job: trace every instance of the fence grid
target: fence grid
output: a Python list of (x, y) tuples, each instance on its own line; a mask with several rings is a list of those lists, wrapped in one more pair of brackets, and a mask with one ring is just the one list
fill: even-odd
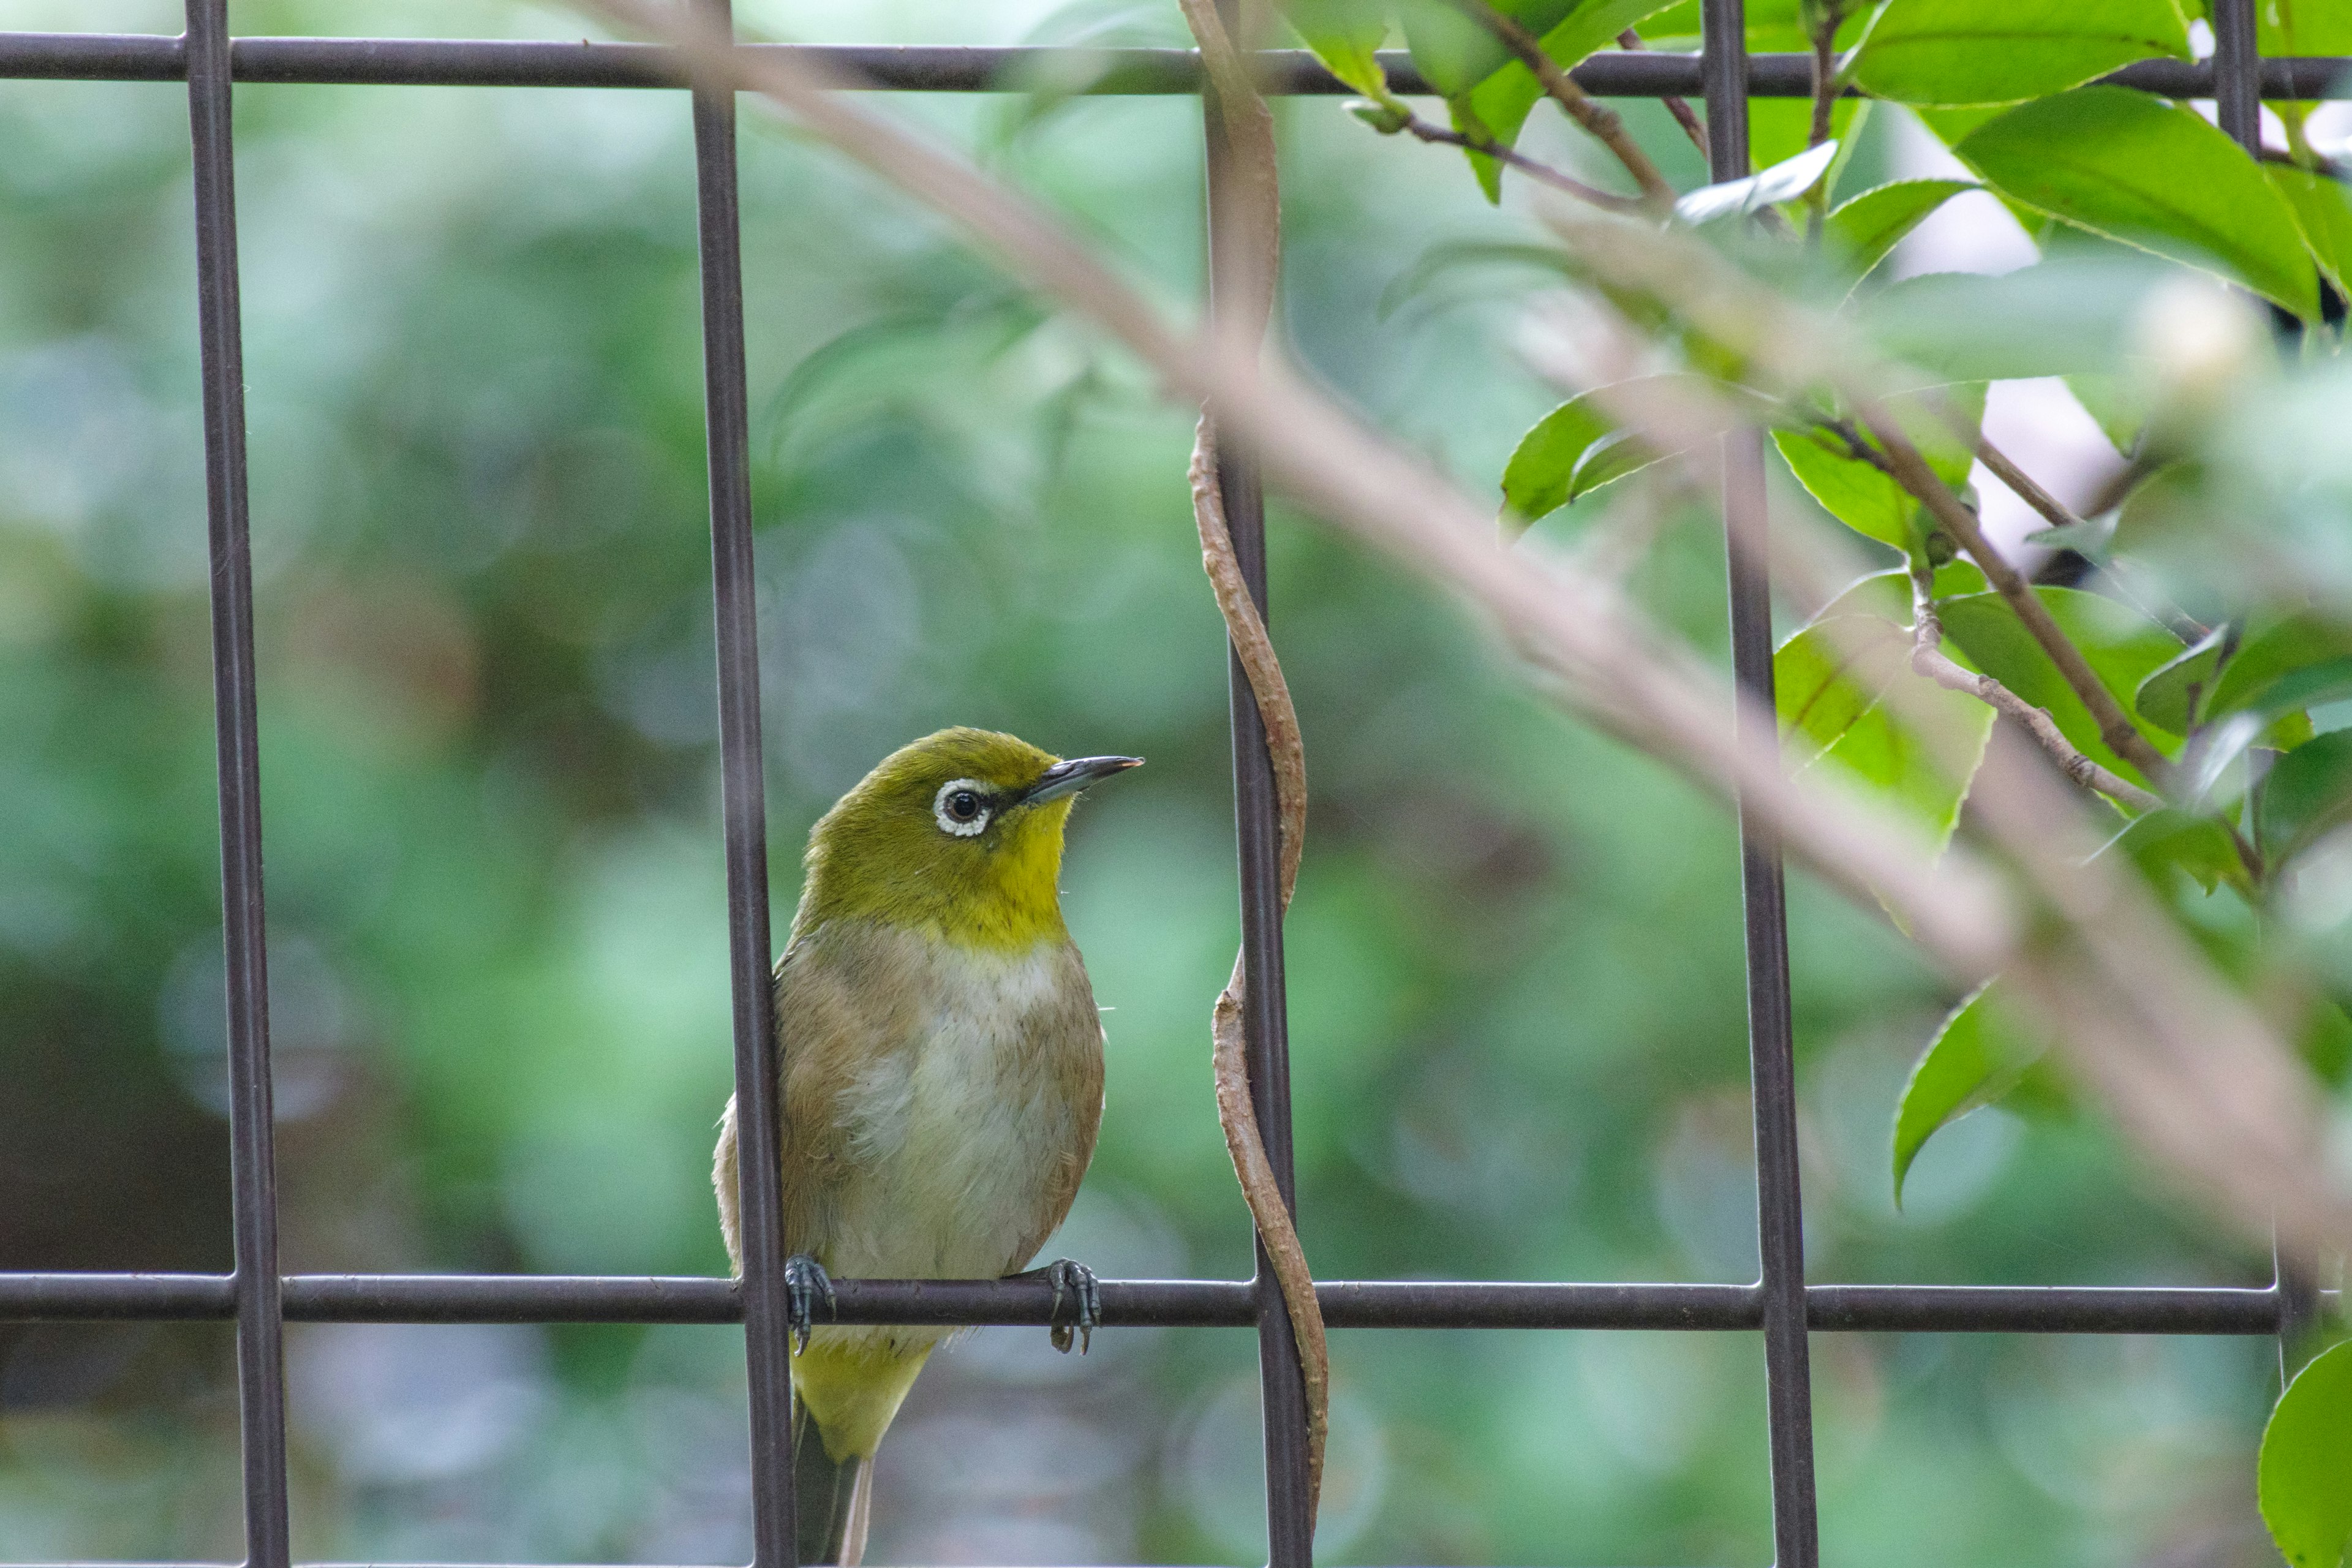
[[(228, 999), (235, 1262), (233, 1275), (0, 1272), (0, 1321), (225, 1321), (236, 1324), (247, 1568), (289, 1568), (283, 1323), (742, 1323), (751, 1389), (754, 1568), (793, 1568), (789, 1364), (784, 1342), (780, 1179), (774, 1158), (743, 1163), (744, 1279), (278, 1274), (232, 110), (233, 83), (686, 88), (672, 51), (640, 44), (229, 37), (226, 0), (187, 0), (184, 36), (0, 33), (0, 79), (186, 81), (194, 174)], [(2292, 1337), (2323, 1303), (2282, 1269), (2266, 1289), (1806, 1285), (1798, 1165), (1784, 883), (1779, 853), (1744, 809), (1740, 823), (1761, 1277), (1753, 1285), (1322, 1281), (1318, 1295), (1333, 1329), (1544, 1328), (1761, 1331), (1765, 1345), (1776, 1568), (1818, 1568), (1807, 1339), (1819, 1331), (2275, 1335)], [(692, 91), (737, 1096), (746, 1149), (775, 1151), (779, 1118), (747, 424), (747, 394), (733, 95)], [(1270, 1568), (1309, 1565), (1304, 1396), (1287, 1319), (1262, 1249), (1254, 1280), (1103, 1280), (1103, 1324), (1253, 1327), (1261, 1344)], [(1232, 676), (1234, 784), (1253, 1089), (1270, 1157), (1291, 1202), (1289, 1094), (1274, 794), (1257, 711), (1236, 661)], [(1745, 54), (1743, 0), (1705, 0), (1701, 52), (1602, 54), (1571, 73), (1596, 97), (1705, 96), (1714, 178), (1746, 174), (1748, 99), (1811, 95), (1810, 56)], [(2260, 59), (2252, 0), (2215, 0), (2213, 59), (2139, 61), (2105, 79), (2174, 97), (2214, 99), (2224, 131), (2255, 150), (2261, 100), (2326, 96), (2352, 58)], [(1761, 440), (1733, 437), (1724, 493), (1735, 677), (1769, 703), (1772, 661)], [(1045, 1326), (1054, 1306), (1044, 1280), (838, 1280), (842, 1323)], [(877, 90), (973, 92), (1014, 89), (1048, 49), (763, 45), (860, 75)], [(1204, 90), (1198, 56), (1178, 49), (1086, 50), (1095, 93), (1192, 94)], [(1266, 600), (1262, 491), (1252, 468), (1226, 458), (1218, 475), (1239, 560), (1262, 610)], [(1348, 92), (1301, 50), (1263, 56), (1266, 90), (1292, 95)], [(1215, 115), (1203, 117), (1210, 207), (1228, 176)], [(1383, 57), (1400, 92), (1430, 90), (1407, 57)], [(1250, 240), (1209, 226), (1211, 254)], [(694, 0), (725, 21), (730, 0)]]

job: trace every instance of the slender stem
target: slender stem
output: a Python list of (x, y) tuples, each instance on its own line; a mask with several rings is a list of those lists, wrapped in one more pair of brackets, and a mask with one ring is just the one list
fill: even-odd
[(2055, 528), (2077, 527), (2084, 521), (2035, 480), (1989, 439), (1979, 437), (1975, 455), (1999, 480)]
[(1932, 599), (1933, 568), (1916, 562), (1911, 569), (1914, 611), (1914, 643), (1909, 664), (1914, 672), (1948, 689), (1974, 696), (2019, 724), (2057, 762), (2062, 771), (2074, 782), (2142, 812), (2161, 808), (2163, 799), (2105, 768), (2070, 743), (2047, 710), (2027, 701), (1992, 676), (1966, 669), (1942, 651), (1942, 627)]
[[(1709, 151), (1705, 128), (1688, 100), (1679, 96), (1669, 95), (1659, 100), (1703, 154)], [(1618, 41), (1622, 48), (1630, 52), (1643, 51), (1647, 46), (1635, 29), (1628, 28), (1619, 35)]]
[(1610, 212), (1629, 213), (1648, 210), (1644, 202), (1599, 189), (1521, 153), (1490, 137), (1477, 137), (1437, 126), (1397, 104), (1391, 109), (1405, 117), (1399, 129), (1423, 142), (1457, 147), (1486, 155), (1546, 184)]
[(1591, 99), (1544, 49), (1539, 40), (1516, 19), (1500, 14), (1484, 0), (1451, 0), (1452, 4), (1488, 31), (1534, 74), (1545, 91), (1577, 123), (1612, 150), (1640, 187), (1647, 205), (1661, 210), (1671, 206), (1676, 194), (1624, 126), (1621, 114)]
[[(1837, 90), (1834, 55), (1835, 35), (1845, 16), (1841, 0), (1832, 0), (1822, 9), (1811, 35), (1811, 111), (1807, 145), (1808, 149), (1821, 145), (1830, 138)], [(1828, 215), (1829, 184), (1827, 173), (1806, 192), (1808, 246), (1818, 246)]]
[(1889, 475), (1923, 503), (1958, 543), (1969, 553), (2050, 658), (2093, 717), (2106, 745), (2159, 785), (2170, 773), (2169, 764), (2129, 720), (2121, 707), (2027, 582), (1985, 539), (1977, 519), (1927, 464), (1916, 448), (1882, 412), (1864, 410), (1864, 420), (1883, 448)]

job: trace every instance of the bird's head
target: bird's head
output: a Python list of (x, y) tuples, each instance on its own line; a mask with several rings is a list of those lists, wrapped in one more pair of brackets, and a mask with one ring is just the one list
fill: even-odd
[(1140, 758), (1112, 756), (1061, 760), (1009, 734), (954, 727), (914, 742), (886, 758), (821, 818), (812, 832), (806, 857), (808, 875), (795, 934), (836, 919), (865, 919), (933, 931), (965, 945), (1017, 948), (1061, 932), (1057, 882), (1067, 816), (1077, 793), (1101, 779), (1140, 764)]

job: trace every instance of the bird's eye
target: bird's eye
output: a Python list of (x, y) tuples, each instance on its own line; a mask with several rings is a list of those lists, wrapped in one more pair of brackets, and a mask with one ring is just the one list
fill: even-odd
[(985, 787), (974, 780), (958, 779), (942, 785), (934, 798), (934, 816), (941, 830), (957, 837), (973, 837), (985, 830), (991, 815), (991, 805)]

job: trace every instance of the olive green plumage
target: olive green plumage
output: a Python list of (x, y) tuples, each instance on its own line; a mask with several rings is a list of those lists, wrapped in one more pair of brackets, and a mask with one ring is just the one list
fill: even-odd
[[(782, 1062), (781, 1155), (785, 1243), (831, 1273), (851, 1278), (1001, 1277), (1026, 1264), (1066, 1215), (1092, 1153), (1103, 1100), (1103, 1033), (1086, 970), (1061, 919), (1057, 888), (1066, 825), (1076, 792), (1138, 761), (1112, 756), (1064, 762), (1008, 734), (953, 728), (915, 742), (887, 758), (816, 823), (805, 855), (806, 880), (789, 944), (775, 971), (777, 1027)], [(870, 1503), (872, 1458), (898, 1406), (944, 1330), (826, 1326), (821, 1311), (793, 1367), (803, 1562), (854, 1563), (863, 1551)], [(730, 1259), (740, 1269), (735, 1104), (730, 1098), (722, 1119), (713, 1175)]]

